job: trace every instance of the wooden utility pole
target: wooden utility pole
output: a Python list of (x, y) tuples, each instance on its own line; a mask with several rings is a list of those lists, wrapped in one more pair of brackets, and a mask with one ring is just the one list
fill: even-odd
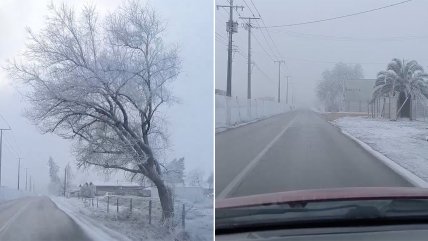
[(248, 72), (247, 91), (247, 99), (251, 99), (251, 63), (252, 65), (251, 58), (251, 30), (253, 27), (251, 23), (251, 20), (261, 19), (257, 17), (239, 17), (242, 19), (247, 19), (248, 21), (245, 26), (246, 26), (248, 33)]
[(18, 180), (17, 187), (19, 191), (20, 189), (20, 166), (21, 158), (18, 158)]
[(64, 198), (66, 195), (66, 190), (67, 176), (67, 165), (64, 169)]
[(229, 0), (230, 5), (217, 5), (217, 10), (220, 8), (229, 8), (229, 20), (226, 24), (226, 30), (228, 33), (228, 54), (227, 75), (227, 84), (226, 95), (230, 97), (232, 96), (232, 49), (233, 37), (232, 37), (234, 33), (237, 33), (238, 23), (234, 21), (233, 20), (233, 10), (241, 8), (241, 11), (244, 7), (243, 6), (239, 6), (233, 5), (233, 0)]
[(2, 171), (2, 141), (3, 131), (10, 130), (12, 129), (9, 128), (0, 128), (0, 188), (2, 184), (1, 180), (2, 182), (1, 178), (2, 179), (1, 173)]
[(292, 77), (288, 75), (286, 77), (287, 82), (286, 85), (287, 83), (286, 88), (287, 86), (286, 91), (286, 104), (290, 103), (289, 102), (289, 96), (288, 98), (289, 94), (289, 77)]
[(28, 168), (25, 168), (26, 172), (26, 176), (25, 181), (26, 179), (25, 184), (25, 191), (27, 191), (27, 187), (28, 181), (27, 183), (28, 172)]
[(286, 62), (283, 60), (278, 60), (273, 62), (278, 63), (278, 68), (279, 66), (278, 73), (278, 103), (280, 103), (280, 98), (281, 92), (280, 94), (281, 87), (280, 82), (281, 84), (281, 64)]

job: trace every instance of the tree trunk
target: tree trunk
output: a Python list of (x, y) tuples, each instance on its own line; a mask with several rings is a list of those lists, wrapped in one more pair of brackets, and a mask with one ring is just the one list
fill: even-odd
[(141, 173), (154, 183), (157, 189), (161, 205), (162, 211), (162, 223), (169, 227), (172, 226), (172, 222), (174, 214), (174, 206), (172, 193), (171, 189), (167, 186), (162, 178), (159, 168), (156, 167), (156, 161), (152, 158), (151, 165), (145, 168), (145, 170)]
[(391, 98), (391, 94), (389, 97), (389, 109), (388, 118), (391, 119), (391, 100), (392, 102)]
[(156, 187), (157, 187), (162, 209), (162, 221), (167, 224), (171, 222), (174, 215), (174, 207), (173, 203), (172, 192), (170, 188), (165, 184), (163, 180), (160, 180), (160, 182), (155, 183)]
[(171, 226), (172, 222), (172, 219), (174, 215), (174, 207), (172, 193), (171, 189), (166, 185), (164, 181), (157, 172), (155, 168), (153, 168), (149, 170), (152, 173), (148, 173), (147, 177), (154, 183), (158, 191), (158, 193), (161, 205), (162, 211), (162, 219), (161, 221), (167, 226)]
[(405, 100), (398, 110), (396, 114), (396, 116), (395, 120), (397, 120), (400, 113), (404, 105), (408, 100), (409, 96), (407, 96)]

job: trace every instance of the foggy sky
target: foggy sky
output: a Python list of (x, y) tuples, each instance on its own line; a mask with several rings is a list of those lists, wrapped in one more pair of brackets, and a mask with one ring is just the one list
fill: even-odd
[[(428, 1), (420, 0), (415, 0), (408, 3), (361, 15), (326, 22), (297, 26), (268, 29), (281, 55), (286, 62), (281, 76), (290, 75), (296, 90), (296, 104), (301, 106), (310, 107), (315, 106), (317, 102), (314, 88), (321, 78), (321, 74), (325, 69), (332, 68), (335, 62), (360, 63), (363, 67), (365, 78), (375, 78), (378, 71), (385, 69), (388, 62), (393, 58), (416, 60), (426, 69), (428, 65), (428, 29), (426, 25), (426, 9), (428, 9)], [(288, 1), (280, 0), (253, 0), (267, 26), (296, 23), (319, 19), (334, 17), (380, 7), (400, 2), (400, 0), (380, 0), (376, 1), (368, 0), (328, 0), (318, 1), (312, 0)], [(277, 98), (278, 68), (262, 49), (255, 38), (252, 38), (252, 62), (259, 66), (269, 78), (265, 77), (258, 69), (253, 67), (252, 93), (255, 98), (268, 96)], [(216, 88), (226, 89), (227, 44), (227, 37), (225, 26), (228, 16), (225, 10), (220, 9), (216, 11), (215, 31), (222, 36), (215, 44), (215, 71), (216, 77), (215, 84)], [(232, 95), (245, 98), (247, 89), (247, 60), (235, 52), (233, 66)], [(240, 26), (238, 34), (234, 34), (234, 43), (243, 55), (247, 57), (247, 31)], [(245, 6), (244, 11), (238, 10), (239, 14), (244, 17), (252, 16), (245, 3), (241, 0), (235, 0), (234, 4)], [(258, 29), (253, 29), (254, 34), (268, 52), (272, 52)], [(282, 82), (282, 99), (285, 98), (285, 82)], [(228, 4), (227, 0), (216, 0), (216, 4)], [(234, 14), (235, 20), (239, 17), (235, 10)], [(250, 0), (245, 0), (251, 7)], [(238, 20), (241, 26), (242, 20)]]
[[(167, 119), (170, 138), (169, 142), (171, 146), (161, 158), (165, 160), (170, 160), (176, 157), (185, 157), (186, 170), (201, 169), (207, 177), (212, 171), (213, 163), (212, 139), (213, 127), (212, 111), (213, 39), (212, 27), (213, 23), (212, 1), (187, 0), (185, 1), (163, 0), (149, 2), (158, 12), (161, 18), (167, 23), (166, 42), (173, 44), (178, 43), (183, 66), (181, 74), (172, 86), (173, 94), (179, 99), (180, 104), (170, 107)], [(73, 157), (71, 153), (71, 142), (51, 134), (43, 135), (23, 116), (24, 109), (28, 107), (17, 90), (8, 78), (4, 70), (0, 68), (0, 114), (6, 119), (7, 123), (0, 117), (0, 127), (8, 127), (8, 122), (14, 131), (5, 132), (4, 136), (2, 165), (3, 185), (17, 187), (17, 158), (19, 154), (22, 158), (21, 186), (25, 181), (25, 167), (36, 181), (36, 188), (40, 191), (45, 189), (49, 180), (47, 163), (48, 157), (52, 156), (62, 168), (68, 163), (75, 167)], [(24, 0), (20, 1), (8, 0), (0, 0), (0, 66), (4, 66), (6, 60), (17, 56), (25, 47), (26, 37), (25, 26), (29, 27), (36, 32), (42, 26), (50, 0)], [(108, 0), (89, 1), (95, 4), (99, 13), (104, 14), (115, 9), (122, 1)], [(74, 172), (78, 172), (75, 182), (86, 181), (104, 181), (104, 176), (93, 171), (78, 171), (74, 168)], [(75, 6), (77, 11), (87, 1), (81, 0), (66, 1), (68, 5)], [(118, 174), (113, 179), (121, 179), (124, 174)], [(55, 4), (63, 1), (54, 1)]]

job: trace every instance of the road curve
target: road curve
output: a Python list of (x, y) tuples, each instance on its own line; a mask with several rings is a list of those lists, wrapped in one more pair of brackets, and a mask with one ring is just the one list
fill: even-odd
[(411, 184), (349, 138), (342, 134), (339, 129), (329, 123), (317, 113), (307, 110), (298, 110), (216, 134), (216, 166), (216, 198), (222, 198), (294, 190), (341, 187), (404, 186), (412, 186)]
[(61, 210), (47, 197), (38, 196), (40, 197), (27, 197), (0, 203), (0, 240), (3, 241), (92, 241), (73, 220)]

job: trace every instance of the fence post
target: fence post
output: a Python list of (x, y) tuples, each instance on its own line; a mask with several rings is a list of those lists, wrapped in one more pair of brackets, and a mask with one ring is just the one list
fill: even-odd
[(117, 214), (119, 211), (119, 197), (117, 197), (117, 203), (116, 201), (117, 209)]
[(149, 224), (151, 224), (151, 215), (152, 211), (151, 213), (152, 209), (152, 200), (149, 200)]
[(130, 200), (130, 212), (132, 215), (132, 197)]
[(110, 197), (108, 195), (107, 197), (107, 213), (109, 213), (109, 201)]
[(94, 207), (94, 201), (93, 203), (94, 199), (92, 197), (91, 200), (92, 207)]
[(185, 204), (183, 204), (182, 207), (182, 228), (185, 229)]
[(98, 209), (98, 196), (96, 199), (96, 204)]

